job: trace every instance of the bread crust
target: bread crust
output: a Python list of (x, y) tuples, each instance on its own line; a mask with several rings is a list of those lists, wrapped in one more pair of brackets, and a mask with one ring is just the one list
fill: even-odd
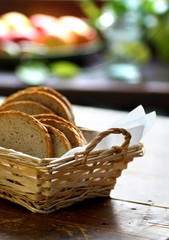
[[(74, 124), (74, 118), (70, 103), (63, 95), (51, 88), (42, 86), (37, 87), (30, 87), (12, 94), (6, 98), (0, 108), (0, 126), (3, 130), (0, 129), (0, 135), (2, 134), (2, 138), (0, 137), (0, 146), (8, 148), (10, 147), (17, 151), (41, 158), (59, 157), (72, 148), (84, 146), (87, 142), (79, 128)], [(16, 139), (16, 128), (20, 135), (18, 140), (12, 146), (11, 138)], [(43, 146), (41, 148), (41, 142), (37, 143), (39, 140), (39, 133), (41, 134)], [(37, 154), (36, 149), (40, 149), (44, 154)], [(29, 139), (34, 136), (34, 143)], [(25, 140), (27, 148), (23, 145)], [(36, 147), (33, 151), (29, 149), (34, 147)], [(9, 134), (5, 130), (3, 129), (8, 129)], [(28, 136), (24, 139), (24, 135)], [(4, 123), (5, 128), (2, 127)], [(8, 120), (5, 122), (5, 118)], [(9, 118), (7, 117), (9, 113)], [(42, 151), (44, 149), (45, 153)]]
[(53, 127), (49, 125), (45, 124), (45, 126), (47, 129), (49, 134), (50, 134), (52, 141), (53, 150), (54, 154), (54, 158), (55, 156), (56, 158), (60, 157), (65, 153), (71, 149), (71, 145), (69, 141), (65, 135), (64, 133)]
[(54, 119), (47, 118), (45, 119), (37, 119), (43, 124), (47, 124), (56, 128), (57, 129), (58, 129), (65, 134), (71, 144), (72, 148), (80, 146), (83, 146), (84, 144), (84, 143), (80, 137), (75, 129), (71, 127), (67, 124), (61, 121)]
[(44, 119), (53, 119), (58, 121), (62, 121), (63, 122), (75, 130), (79, 136), (81, 138), (82, 142), (83, 145), (87, 144), (87, 142), (82, 132), (76, 125), (57, 115), (53, 114), (48, 114), (49, 113), (45, 114), (40, 114), (34, 115), (35, 118), (40, 120), (41, 118), (41, 120)]
[(17, 151), (40, 158), (53, 157), (53, 151), (51, 138), (45, 126), (32, 116), (28, 114), (21, 112), (13, 110), (9, 111), (4, 111), (0, 112), (0, 146), (7, 148), (11, 148)]
[(6, 98), (6, 99), (2, 105), (3, 106), (8, 103), (12, 102), (21, 101), (32, 101), (37, 102), (47, 107), (56, 114), (70, 121), (71, 119), (69, 111), (65, 107), (61, 100), (50, 94), (43, 91), (29, 91), (23, 90), (15, 93)]
[(73, 115), (73, 113), (71, 104), (68, 99), (59, 92), (49, 87), (45, 86), (38, 86), (36, 87), (29, 87), (23, 90), (20, 90), (12, 94), (8, 97), (5, 100), (3, 104), (4, 105), (12, 101), (16, 101), (15, 99), (19, 97), (18, 95), (23, 93), (23, 94), (27, 92), (42, 92), (47, 93), (51, 95), (57, 99), (58, 99), (59, 103), (60, 101), (62, 105), (62, 108), (65, 108), (66, 113), (67, 117), (64, 117), (68, 120), (73, 123), (75, 123), (74, 113)]
[(72, 114), (73, 114), (72, 112), (72, 108), (70, 103), (66, 97), (64, 96), (59, 92), (49, 87), (45, 86), (39, 86), (37, 87), (30, 87), (26, 89), (27, 91), (31, 90), (29, 91), (35, 90), (44, 91), (53, 95), (58, 98), (63, 102), (64, 102), (64, 103)]
[(39, 103), (31, 101), (17, 101), (15, 102), (11, 102), (4, 105), (0, 107), (0, 111), (5, 111), (14, 110), (24, 112), (31, 115), (40, 114), (46, 113), (47, 114), (53, 114), (53, 113), (50, 109)]

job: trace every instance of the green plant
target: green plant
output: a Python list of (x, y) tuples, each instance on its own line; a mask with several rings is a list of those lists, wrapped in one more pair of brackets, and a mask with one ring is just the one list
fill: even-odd
[(165, 63), (169, 64), (169, 46), (168, 42), (169, 36), (169, 0), (140, 0), (136, 1), (132, 0), (123, 0), (101, 1), (102, 2), (100, 6), (98, 4), (100, 1), (94, 0), (84, 0), (81, 6), (84, 11), (84, 6), (92, 6), (92, 8), (88, 8), (88, 11), (85, 12), (95, 27), (100, 31), (100, 26), (97, 21), (103, 16), (105, 9), (108, 10), (112, 17), (112, 20), (107, 20), (112, 26), (124, 17), (126, 13), (133, 11), (137, 14), (138, 22), (138, 27), (141, 32), (141, 39), (142, 44), (148, 53), (148, 48), (152, 55), (154, 56), (159, 60)]
[(144, 36), (144, 38), (153, 49), (155, 54), (158, 59), (165, 63), (169, 64), (169, 46), (168, 42), (169, 36), (169, 4), (168, 0), (143, 0), (141, 6), (140, 10), (141, 18), (141, 25), (143, 30)]

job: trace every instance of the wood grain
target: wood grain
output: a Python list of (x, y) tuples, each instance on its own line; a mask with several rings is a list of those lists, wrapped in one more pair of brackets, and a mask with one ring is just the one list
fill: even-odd
[(153, 240), (166, 239), (169, 233), (168, 218), (168, 209), (154, 207), (150, 205), (135, 204), (130, 202), (120, 201), (108, 199), (92, 199), (94, 200), (85, 201), (77, 204), (72, 207), (54, 213), (49, 215), (43, 215), (31, 213), (21, 207), (3, 200), (0, 200), (0, 238), (9, 240), (20, 239), (82, 239), (82, 240), (115, 239), (119, 240), (126, 239), (128, 240), (141, 239)]

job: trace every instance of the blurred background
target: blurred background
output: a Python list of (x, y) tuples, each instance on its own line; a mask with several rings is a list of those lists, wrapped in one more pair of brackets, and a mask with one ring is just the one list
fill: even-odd
[(0, 95), (5, 96), (28, 86), (45, 85), (49, 86), (61, 92), (74, 104), (108, 108), (123, 110), (129, 110), (141, 104), (148, 110), (155, 110), (160, 114), (168, 115), (169, 111), (169, 0), (117, 0), (105, 1), (87, 0), (79, 1), (11, 0), (0, 0)]

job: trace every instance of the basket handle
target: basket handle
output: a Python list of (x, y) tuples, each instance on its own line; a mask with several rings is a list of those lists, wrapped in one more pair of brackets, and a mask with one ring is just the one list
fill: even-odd
[(83, 152), (77, 153), (75, 157), (78, 157), (78, 155), (82, 155), (83, 153), (83, 159), (81, 163), (82, 164), (86, 164), (87, 160), (87, 158), (89, 154), (97, 145), (101, 140), (110, 134), (123, 134), (124, 138), (124, 141), (122, 145), (120, 146), (116, 146), (115, 149), (117, 154), (123, 150), (127, 151), (127, 149), (129, 145), (131, 137), (131, 135), (126, 129), (122, 128), (111, 128), (98, 134), (90, 143)]

